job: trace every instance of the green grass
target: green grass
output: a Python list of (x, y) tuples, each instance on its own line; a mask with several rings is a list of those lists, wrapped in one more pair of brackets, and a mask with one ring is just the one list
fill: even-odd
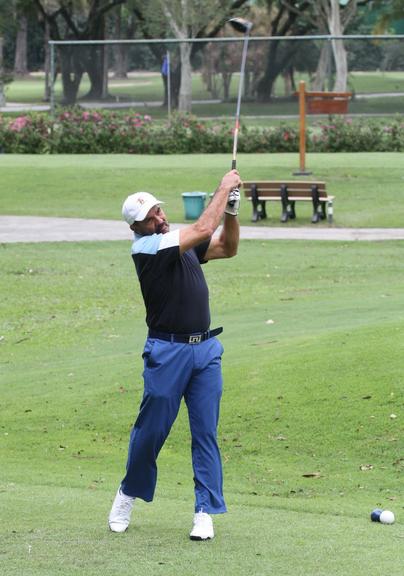
[[(194, 510), (187, 415), (183, 407), (159, 459), (159, 479), (154, 503), (137, 502), (129, 532), (118, 536), (108, 532), (106, 522), (113, 496), (124, 471), (128, 437), (142, 394), (141, 351), (145, 336), (144, 309), (127, 242), (23, 244), (2, 244), (0, 276), (0, 450), (1, 567), (7, 576), (191, 575), (361, 576), (364, 572), (402, 576), (404, 507), (402, 503), (404, 382), (402, 364), (404, 325), (403, 242), (241, 242), (238, 258), (208, 263), (204, 269), (210, 287), (212, 326), (224, 325), (224, 388), (219, 435), (229, 513), (215, 519), (216, 539), (209, 543), (191, 543), (187, 537)], [(129, 191), (145, 188), (166, 198), (172, 222), (184, 218), (180, 192), (186, 189), (212, 190), (228, 164), (228, 155), (149, 157), (123, 156), (0, 156), (0, 214), (76, 216), (119, 219), (121, 201)], [(336, 192), (336, 225), (402, 226), (401, 191), (402, 175), (400, 154), (308, 155), (308, 166)], [(241, 155), (239, 161), (242, 176), (281, 178), (296, 168), (297, 155)], [(370, 511), (377, 506), (395, 511), (396, 523), (391, 527), (369, 522)], [(249, 223), (250, 207), (243, 203), (242, 222)], [(308, 213), (299, 208), (299, 224), (308, 224)], [(277, 207), (267, 224), (279, 225)]]
[[(76, 156), (0, 155), (0, 213), (5, 214), (120, 219), (120, 207), (127, 194), (139, 190), (148, 190), (167, 202), (166, 210), (171, 222), (184, 220), (184, 211), (181, 193), (193, 190), (213, 192), (224, 172), (230, 168), (231, 156), (230, 155), (184, 155), (150, 156), (119, 155), (113, 156)], [(325, 180), (330, 194), (335, 195), (334, 210), (335, 226), (360, 227), (402, 227), (404, 220), (404, 173), (401, 153), (306, 154), (306, 168), (312, 171), (311, 179)], [(292, 179), (292, 173), (298, 169), (299, 158), (297, 154), (242, 154), (238, 156), (238, 168), (243, 179)], [(310, 225), (311, 206), (297, 206), (297, 219), (286, 226)], [(272, 203), (268, 208), (269, 219), (257, 225), (279, 226), (280, 203)], [(245, 225), (251, 224), (251, 205), (244, 200), (241, 211), (241, 222)], [(319, 226), (329, 226), (324, 222)]]
[[(158, 487), (154, 504), (136, 504), (132, 526), (124, 536), (107, 533), (106, 518), (125, 463), (128, 436), (142, 393), (140, 353), (145, 334), (143, 306), (127, 242), (25, 244), (1, 245), (0, 291), (1, 415), (0, 436), (2, 459), (0, 485), (2, 572), (8, 576), (103, 575), (269, 575), (358, 576), (366, 572), (402, 576), (404, 507), (402, 502), (404, 385), (402, 367), (404, 320), (403, 242), (363, 243), (267, 242), (242, 241), (237, 259), (210, 263), (204, 268), (210, 288), (213, 325), (225, 325), (223, 366), (225, 383), (219, 438), (223, 457), (228, 514), (216, 519), (216, 539), (210, 543), (193, 543), (188, 540), (193, 501), (187, 417), (183, 407), (160, 457)], [(392, 527), (371, 523), (368, 515), (375, 506), (394, 510), (397, 521)], [(33, 196), (31, 214), (48, 200)]]
[[(145, 103), (154, 103), (163, 100), (163, 84), (159, 73), (131, 73), (128, 79), (109, 79), (109, 94), (119, 102), (134, 101), (141, 103), (138, 111), (151, 114), (155, 118), (166, 117), (167, 112), (165, 108), (141, 105)], [(404, 93), (404, 74), (400, 72), (352, 72), (349, 76), (349, 89), (358, 94), (391, 93)], [(285, 92), (283, 79), (279, 78), (276, 83), (274, 92), (277, 98), (273, 102), (265, 103), (243, 101), (242, 116), (298, 115), (297, 101), (284, 98)], [(37, 74), (21, 79), (17, 79), (6, 87), (6, 97), (8, 102), (33, 103), (43, 103), (44, 93), (44, 75)], [(354, 100), (349, 106), (350, 113), (400, 114), (404, 112), (404, 97), (387, 98), (383, 96), (379, 98)], [(237, 96), (239, 75), (233, 74), (230, 89), (231, 102), (194, 104), (193, 113), (200, 117), (213, 116), (235, 116), (235, 100)], [(192, 90), (194, 100), (212, 100), (212, 94), (208, 92), (199, 73), (193, 73)], [(84, 97), (90, 86), (88, 79), (85, 75), (79, 89), (79, 98)], [(62, 85), (59, 78), (55, 84), (55, 97), (58, 102), (62, 96)], [(309, 79), (305, 74), (296, 74), (296, 86), (302, 78), (308, 83)], [(219, 93), (219, 98), (223, 97), (223, 93)]]
[(354, 72), (349, 74), (349, 82), (352, 88), (358, 93), (384, 93), (388, 92), (393, 93), (404, 92), (404, 75), (400, 72), (384, 72), (378, 71), (372, 72), (368, 71), (366, 72)]

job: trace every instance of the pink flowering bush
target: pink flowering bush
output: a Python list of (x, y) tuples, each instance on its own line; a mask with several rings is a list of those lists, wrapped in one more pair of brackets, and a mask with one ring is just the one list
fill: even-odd
[[(56, 118), (42, 114), (30, 114), (13, 117), (0, 116), (0, 150), (5, 153), (59, 153), (74, 154), (91, 153), (167, 154), (184, 153), (228, 153), (232, 151), (233, 129), (225, 121), (207, 122), (190, 115), (173, 114), (170, 122), (154, 122), (151, 116), (129, 111), (93, 111), (74, 108), (61, 111)], [(348, 119), (334, 116), (307, 129), (307, 151), (324, 152), (404, 151), (404, 122), (398, 119), (388, 123), (374, 119)], [(299, 130), (295, 122), (293, 126), (283, 123), (277, 126), (265, 128), (241, 126), (239, 133), (238, 150), (245, 153), (286, 152), (299, 152)]]
[(21, 117), (17, 117), (14, 121), (10, 123), (9, 128), (11, 130), (15, 132), (19, 132), (22, 130), (28, 125), (32, 123), (32, 121), (29, 117), (25, 116), (19, 116)]
[(148, 141), (154, 139), (153, 132), (154, 128), (150, 116), (136, 113), (131, 114), (112, 111), (82, 111), (78, 109), (72, 109), (59, 115), (54, 124), (53, 153), (145, 153), (148, 146)]
[(25, 115), (9, 119), (3, 118), (0, 123), (0, 151), (11, 153), (28, 153), (32, 154), (39, 153), (48, 153), (50, 150), (50, 146), (52, 127), (47, 118), (40, 115)]

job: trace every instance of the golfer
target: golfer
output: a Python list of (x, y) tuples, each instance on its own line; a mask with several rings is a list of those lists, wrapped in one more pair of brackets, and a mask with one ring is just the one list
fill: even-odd
[[(138, 192), (129, 196), (123, 203), (122, 215), (135, 234), (132, 253), (145, 305), (148, 334), (143, 352), (144, 366), (144, 392), (138, 415), (130, 436), (126, 473), (117, 492), (109, 517), (109, 527), (114, 532), (124, 532), (128, 527), (135, 497), (149, 502), (153, 500), (157, 478), (156, 460), (177, 416), (182, 398), (187, 405), (192, 441), (192, 459), (194, 474), (195, 512), (190, 539), (205, 540), (215, 537), (211, 514), (225, 513), (226, 509), (223, 493), (222, 468), (217, 439), (217, 430), (222, 389), (221, 360), (223, 349), (216, 337), (223, 328), (210, 329), (209, 295), (201, 264), (214, 259), (233, 257), (237, 252), (239, 237), (238, 213), (240, 198), (239, 189), (241, 182), (237, 170), (232, 170), (224, 176), (210, 203), (196, 222), (178, 230), (171, 231), (160, 201), (147, 192)], [(213, 236), (223, 217), (223, 226), (219, 235)]]

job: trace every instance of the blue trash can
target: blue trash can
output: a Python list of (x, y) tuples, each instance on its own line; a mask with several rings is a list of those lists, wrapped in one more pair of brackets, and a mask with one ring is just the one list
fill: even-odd
[(193, 220), (198, 219), (204, 210), (207, 193), (205, 192), (193, 191), (195, 192), (186, 192), (182, 193), (185, 211), (185, 219), (189, 220)]

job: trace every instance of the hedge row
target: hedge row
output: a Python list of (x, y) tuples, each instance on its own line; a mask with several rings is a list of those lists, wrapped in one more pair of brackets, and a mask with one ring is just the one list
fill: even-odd
[[(61, 153), (81, 154), (86, 153), (174, 154), (179, 153), (226, 153), (232, 149), (233, 132), (225, 122), (203, 122), (192, 116), (175, 115), (170, 122), (153, 122), (150, 116), (136, 113), (85, 111), (74, 109), (61, 113), (54, 121), (47, 115), (32, 114), (11, 118), (0, 115), (0, 151), (4, 153), (54, 154)], [(396, 119), (388, 123), (372, 119), (346, 119), (342, 117), (333, 117), (327, 122), (318, 123), (307, 130), (307, 150), (313, 152), (365, 152), (404, 151), (404, 121)], [(284, 152), (297, 152), (299, 148), (299, 133), (297, 128), (282, 124), (272, 128), (249, 127), (241, 126), (237, 151), (247, 153)]]

